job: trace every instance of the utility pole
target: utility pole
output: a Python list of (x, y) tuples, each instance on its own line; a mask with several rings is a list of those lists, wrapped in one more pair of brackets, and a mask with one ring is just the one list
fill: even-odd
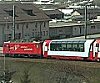
[[(5, 54), (4, 54), (4, 62), (3, 63), (4, 64), (4, 72), (3, 73), (4, 76), (3, 76), (3, 81), (4, 81), (4, 83), (5, 83), (6, 78), (5, 77), (6, 77), (6, 72), (5, 72), (6, 71), (6, 67), (5, 66), (6, 66), (6, 58), (5, 58)], [(6, 23), (5, 23), (5, 26), (7, 28), (7, 23), (8, 21), (7, 20), (8, 20), (8, 17), (4, 17)], [(3, 37), (4, 37), (4, 33), (3, 33)], [(4, 32), (4, 31), (3, 31)], [(4, 40), (3, 41), (4, 41)]]
[(85, 5), (85, 39), (87, 39), (87, 6), (89, 5)]
[(42, 25), (42, 21), (40, 24), (40, 41), (42, 38), (42, 30), (41, 32)]
[(13, 27), (12, 32), (12, 40), (15, 40), (15, 5), (13, 5), (13, 24), (12, 29)]
[(5, 83), (6, 77), (5, 79), (6, 71), (5, 64), (6, 66), (5, 61), (5, 53), (4, 56), (4, 83)]

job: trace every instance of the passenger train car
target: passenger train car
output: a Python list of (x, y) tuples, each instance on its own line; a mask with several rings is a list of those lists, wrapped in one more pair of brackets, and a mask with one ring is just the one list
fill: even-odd
[(82, 60), (100, 61), (100, 39), (61, 39), (59, 40), (46, 40), (42, 42), (5, 42), (3, 46), (3, 53), (7, 55), (13, 56), (17, 55), (18, 56), (26, 56), (26, 55), (30, 57), (31, 55), (31, 57), (38, 56), (45, 58), (50, 58), (63, 59), (67, 59)]

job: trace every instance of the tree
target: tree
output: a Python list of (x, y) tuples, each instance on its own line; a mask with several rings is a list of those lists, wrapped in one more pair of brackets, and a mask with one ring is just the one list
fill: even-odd
[(94, 0), (94, 3), (98, 6), (100, 6), (100, 0)]
[(21, 78), (21, 83), (31, 83), (31, 81), (29, 77), (30, 76), (28, 68), (25, 68), (24, 72), (23, 70), (23, 74)]
[[(16, 71), (9, 71), (9, 70), (5, 70), (4, 73), (1, 74), (0, 76), (0, 83), (4, 82), (4, 83), (13, 83), (11, 82), (12, 76)], [(4, 74), (5, 73), (5, 74)]]

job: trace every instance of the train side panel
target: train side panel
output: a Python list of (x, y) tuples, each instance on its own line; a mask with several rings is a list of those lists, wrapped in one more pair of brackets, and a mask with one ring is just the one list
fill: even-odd
[(96, 40), (93, 45), (93, 56), (96, 58), (93, 58), (97, 61), (100, 61), (100, 39), (96, 39)]
[(49, 40), (45, 40), (43, 43), (43, 57), (47, 58), (48, 57), (48, 53), (50, 41), (51, 42), (53, 41)]
[(3, 54), (9, 54), (10, 50), (9, 47), (10, 49), (9, 45), (10, 47), (9, 43), (4, 43), (3, 46)]
[(27, 43), (20, 43), (16, 42), (18, 43), (4, 43), (3, 49), (3, 53), (6, 54), (22, 54), (35, 55), (39, 55), (39, 57), (42, 53), (42, 43), (33, 42)]
[(47, 49), (42, 51), (44, 51), (44, 56), (46, 57), (50, 57), (60, 59), (79, 59), (84, 60), (82, 59), (87, 59), (93, 56), (92, 53), (93, 55), (92, 49), (90, 53), (90, 51), (91, 45), (94, 40), (90, 39), (92, 40), (46, 40), (43, 46), (43, 47)]

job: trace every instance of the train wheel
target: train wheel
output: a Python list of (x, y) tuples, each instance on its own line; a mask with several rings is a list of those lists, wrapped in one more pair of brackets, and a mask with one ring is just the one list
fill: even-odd
[(40, 55), (40, 59), (43, 59), (43, 55)]
[(5, 54), (6, 57), (10, 57), (10, 54)]
[(99, 58), (95, 60), (98, 62), (100, 62), (100, 59)]
[(87, 58), (83, 58), (84, 61), (87, 61)]
[(14, 58), (17, 58), (17, 54), (12, 54), (13, 59)]

